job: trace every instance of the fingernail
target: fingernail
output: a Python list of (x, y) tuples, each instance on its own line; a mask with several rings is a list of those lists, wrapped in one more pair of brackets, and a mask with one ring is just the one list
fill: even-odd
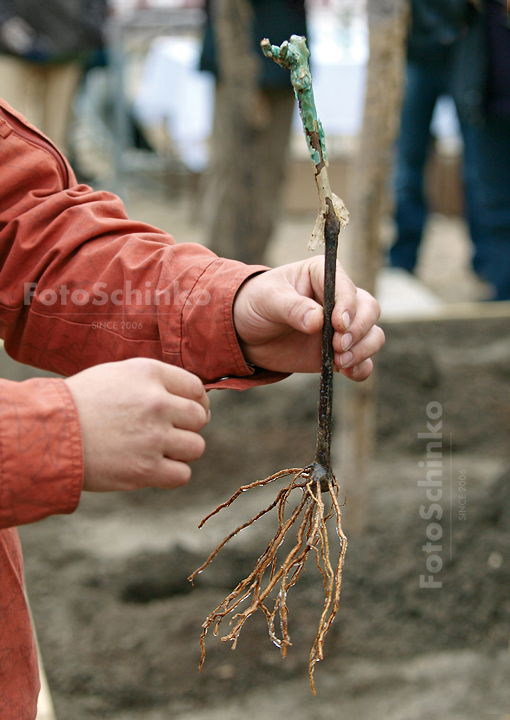
[(352, 352), (344, 352), (340, 357), (340, 364), (343, 368), (344, 367), (349, 364), (352, 360), (353, 356)]
[(353, 375), (357, 373), (359, 369), (359, 365), (354, 365), (352, 369), (352, 373)]
[(308, 328), (312, 318), (314, 311), (313, 309), (309, 309), (305, 314), (303, 318), (303, 325), (306, 330)]
[(352, 336), (350, 333), (346, 333), (342, 336), (341, 341), (341, 346), (343, 350), (348, 350), (348, 349), (351, 345), (353, 340)]
[(345, 329), (346, 331), (349, 328), (351, 321), (349, 313), (346, 311), (345, 311), (342, 316), (343, 321)]

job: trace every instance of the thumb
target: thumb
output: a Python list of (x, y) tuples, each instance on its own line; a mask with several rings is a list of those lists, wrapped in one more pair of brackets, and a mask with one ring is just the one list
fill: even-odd
[(319, 332), (323, 324), (323, 311), (322, 306), (312, 299), (301, 295), (294, 288), (290, 288), (285, 302), (281, 304), (282, 310), (282, 316), (281, 321), (296, 330), (310, 335)]

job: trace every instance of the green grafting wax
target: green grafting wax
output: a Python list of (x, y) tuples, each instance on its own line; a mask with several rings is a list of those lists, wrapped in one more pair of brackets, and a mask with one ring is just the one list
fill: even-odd
[(281, 66), (290, 70), (290, 77), (298, 102), (301, 117), (311, 158), (314, 164), (318, 166), (323, 162), (327, 162), (324, 133), (322, 126), (317, 117), (312, 85), (312, 79), (309, 64), (310, 53), (304, 36), (292, 35), (289, 41), (284, 41), (280, 47), (272, 45), (267, 38), (261, 42), (262, 51), (266, 57), (270, 57)]

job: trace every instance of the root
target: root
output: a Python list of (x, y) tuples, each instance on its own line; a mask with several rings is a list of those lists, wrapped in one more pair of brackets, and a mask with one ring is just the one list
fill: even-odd
[[(316, 637), (309, 656), (309, 676), (311, 689), (314, 694), (314, 667), (323, 657), (324, 639), (338, 611), (342, 573), (347, 541), (341, 526), (341, 505), (338, 500), (340, 488), (332, 473), (328, 474), (315, 462), (305, 468), (283, 470), (265, 479), (242, 487), (226, 502), (219, 506), (203, 520), (200, 526), (222, 509), (228, 507), (246, 490), (263, 486), (284, 477), (291, 477), (290, 483), (278, 492), (275, 500), (251, 519), (237, 528), (224, 539), (201, 566), (189, 577), (190, 582), (208, 566), (224, 545), (241, 531), (272, 510), (277, 509), (278, 524), (275, 535), (257, 561), (253, 570), (206, 618), (200, 638), (201, 654), (199, 665), (201, 671), (205, 658), (205, 638), (210, 627), (214, 626), (214, 635), (218, 634), (223, 619), (230, 615), (231, 630), (220, 640), (232, 643), (232, 650), (236, 647), (240, 633), (247, 619), (260, 609), (266, 618), (270, 640), (280, 649), (283, 658), (291, 644), (288, 628), (287, 594), (296, 582), (310, 553), (315, 555), (316, 564), (322, 577), (325, 597)], [(330, 542), (326, 522), (333, 517), (339, 544), (337, 562), (332, 565)], [(292, 527), (297, 528), (295, 545), (279, 564), (277, 557), (278, 551)], [(285, 513), (291, 494), (300, 490), (300, 497), (292, 511)], [(244, 600), (249, 603), (245, 609), (237, 611)], [(279, 632), (274, 626), (279, 619)]]

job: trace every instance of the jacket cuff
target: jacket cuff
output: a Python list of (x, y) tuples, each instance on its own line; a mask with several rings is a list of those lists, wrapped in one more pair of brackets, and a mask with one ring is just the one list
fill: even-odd
[(206, 390), (217, 389), (244, 390), (259, 386), (275, 383), (287, 378), (290, 374), (281, 373), (265, 370), (258, 368), (253, 368), (251, 376), (241, 377), (235, 377), (229, 376), (223, 377), (214, 382), (204, 384)]
[[(263, 266), (248, 266), (240, 262), (218, 258), (209, 264), (204, 270), (189, 295), (194, 298), (194, 302), (185, 302), (183, 306), (182, 321), (181, 359), (183, 367), (201, 377), (206, 385), (217, 384), (230, 378), (246, 378), (255, 374), (255, 369), (245, 361), (235, 329), (233, 317), (233, 302), (240, 287), (248, 278), (269, 269)], [(200, 302), (195, 301), (200, 297)]]
[(0, 407), (0, 527), (10, 527), (34, 522), (54, 514), (69, 513), (74, 511), (79, 501), (83, 479), (83, 453), (81, 433), (77, 410), (69, 388), (63, 380), (36, 378), (22, 382), (0, 381), (2, 400)]

